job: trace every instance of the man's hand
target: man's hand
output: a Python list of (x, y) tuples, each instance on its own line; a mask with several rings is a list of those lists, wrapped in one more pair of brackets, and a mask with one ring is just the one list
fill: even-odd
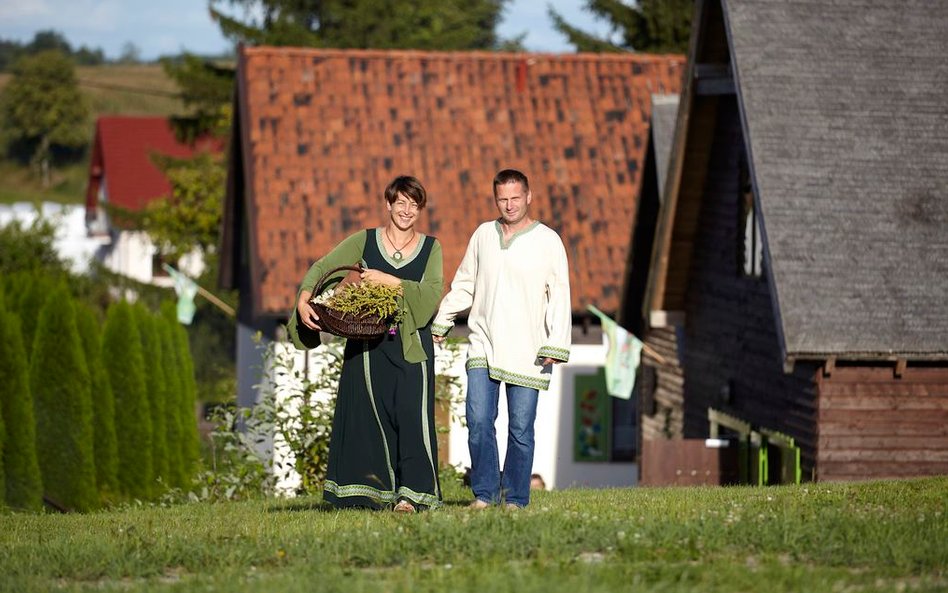
[(552, 358), (546, 357), (547, 358), (543, 358), (541, 362), (541, 366), (545, 366), (549, 365), (558, 364), (563, 362)]
[(442, 336), (432, 335), (434, 343), (439, 344), (441, 344), (445, 342), (446, 338), (446, 336)]
[(309, 291), (302, 291), (297, 304), (297, 311), (302, 322), (307, 328), (316, 331), (321, 331), (321, 327), (318, 323), (319, 319), (318, 316), (310, 305), (309, 300), (313, 294)]

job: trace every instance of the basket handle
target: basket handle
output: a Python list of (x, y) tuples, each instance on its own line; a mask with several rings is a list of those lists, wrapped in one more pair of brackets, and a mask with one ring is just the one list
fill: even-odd
[(319, 294), (322, 292), (323, 286), (329, 277), (338, 272), (344, 270), (356, 271), (360, 273), (364, 271), (364, 268), (359, 264), (352, 265), (339, 266), (326, 272), (316, 284), (314, 290), (314, 294)]

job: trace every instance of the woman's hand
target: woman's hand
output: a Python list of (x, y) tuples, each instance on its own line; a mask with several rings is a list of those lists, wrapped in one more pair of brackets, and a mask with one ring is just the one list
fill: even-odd
[(316, 331), (321, 331), (321, 326), (318, 324), (319, 320), (318, 316), (309, 302), (313, 292), (305, 290), (301, 292), (297, 305), (297, 311), (302, 322), (307, 328)]
[(373, 269), (365, 269), (361, 274), (361, 280), (390, 286), (401, 286), (401, 279), (389, 274)]

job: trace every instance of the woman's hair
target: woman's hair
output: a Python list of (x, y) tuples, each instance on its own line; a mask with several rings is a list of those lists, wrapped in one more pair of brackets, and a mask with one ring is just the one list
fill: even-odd
[(427, 200), (426, 191), (418, 179), (411, 176), (397, 176), (386, 188), (384, 194), (386, 201), (390, 204), (394, 204), (400, 194), (404, 195), (412, 200), (417, 204), (419, 208), (424, 208)]

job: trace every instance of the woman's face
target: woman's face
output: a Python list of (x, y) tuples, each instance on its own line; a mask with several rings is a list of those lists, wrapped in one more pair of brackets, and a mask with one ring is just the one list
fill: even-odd
[(393, 224), (398, 228), (402, 230), (407, 230), (413, 227), (418, 218), (420, 209), (417, 203), (400, 192), (393, 203), (386, 202)]

